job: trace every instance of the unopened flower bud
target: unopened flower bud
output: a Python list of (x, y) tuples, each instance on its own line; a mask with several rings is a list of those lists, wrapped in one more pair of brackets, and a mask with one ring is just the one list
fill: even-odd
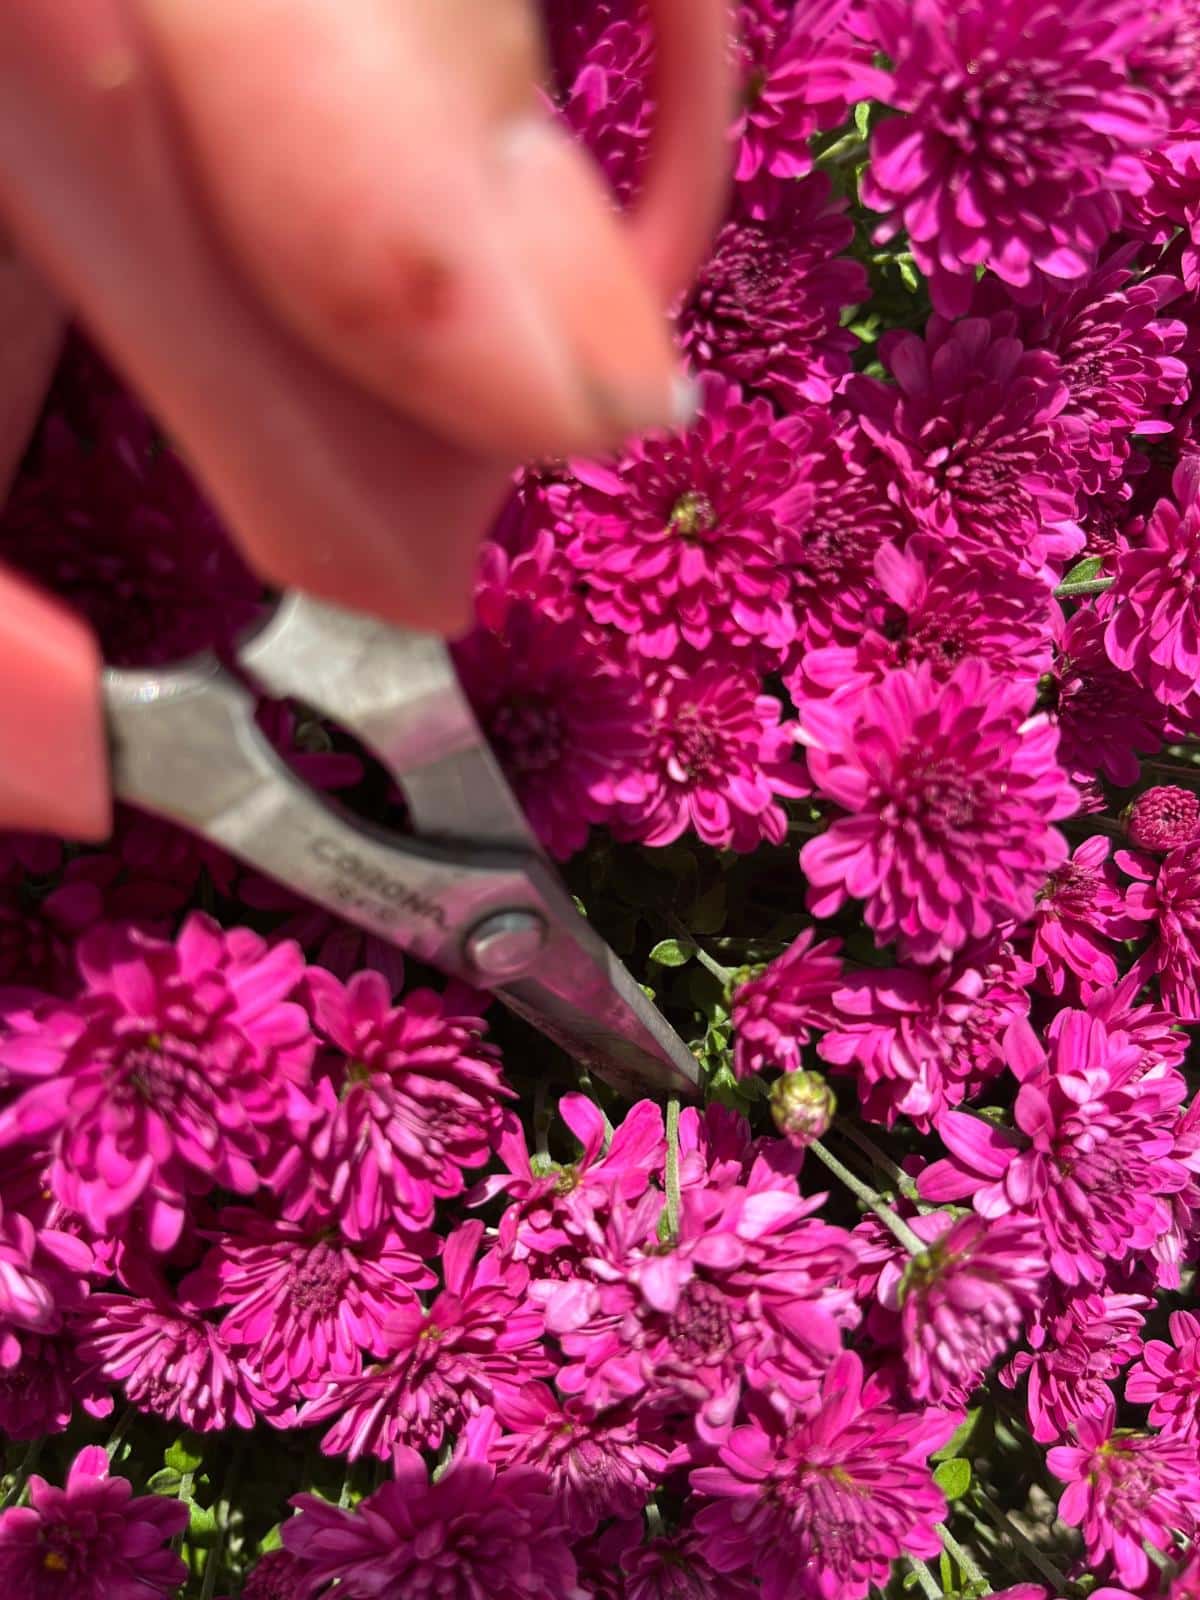
[(828, 1130), (836, 1111), (836, 1098), (825, 1079), (817, 1072), (801, 1070), (780, 1076), (772, 1086), (769, 1097), (773, 1120), (778, 1131), (791, 1142), (802, 1147), (823, 1136)]
[(1164, 853), (1195, 838), (1200, 824), (1200, 797), (1194, 791), (1171, 785), (1163, 785), (1149, 789), (1135, 799), (1124, 813), (1125, 830), (1130, 842), (1137, 847), (1154, 853)]

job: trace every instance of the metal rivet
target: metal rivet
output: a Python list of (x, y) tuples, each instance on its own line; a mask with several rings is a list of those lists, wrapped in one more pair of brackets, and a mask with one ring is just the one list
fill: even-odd
[(464, 949), (467, 960), (480, 976), (494, 980), (515, 978), (526, 971), (546, 941), (547, 927), (542, 917), (532, 911), (512, 910), (491, 914), (473, 928), (466, 937)]

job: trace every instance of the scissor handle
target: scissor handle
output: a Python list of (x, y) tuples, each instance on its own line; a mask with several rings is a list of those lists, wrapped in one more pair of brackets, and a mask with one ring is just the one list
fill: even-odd
[(479, 729), (442, 638), (403, 629), (297, 592), (284, 593), (270, 618), (238, 647), (238, 662), (266, 695), (298, 699), (354, 734), (379, 760), (402, 787), (418, 832), (425, 836), (535, 852), (540, 847)]

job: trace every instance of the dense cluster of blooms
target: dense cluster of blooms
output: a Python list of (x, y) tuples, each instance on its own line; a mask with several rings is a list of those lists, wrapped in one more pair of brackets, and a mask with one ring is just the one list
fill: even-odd
[[(87, 1600), (896, 1600), (913, 1589), (971, 1600), (1195, 1600), (1200, 1591), (1200, 1098), (1189, 1033), (1200, 1012), (1200, 5), (1189, 0), (738, 0), (729, 33), (739, 84), (730, 211), (674, 317), (681, 353), (700, 379), (695, 422), (634, 440), (607, 461), (548, 462), (520, 473), (480, 555), (474, 629), (453, 646), (460, 677), (522, 807), (584, 907), (697, 1053), (699, 1103), (621, 1102), (464, 987), (406, 967), (399, 954), (163, 823), (126, 811), (103, 848), (0, 837), (0, 1587), (5, 1595)], [(160, 661), (230, 639), (262, 599), (176, 457), (132, 398), (76, 340), (0, 524), (0, 554), (81, 607), (114, 661)], [(652, 126), (653, 33), (641, 0), (545, 0), (555, 69), (549, 105), (595, 154), (621, 205), (636, 196)], [(395, 821), (395, 799), (333, 726), (276, 704), (261, 727), (306, 780)]]

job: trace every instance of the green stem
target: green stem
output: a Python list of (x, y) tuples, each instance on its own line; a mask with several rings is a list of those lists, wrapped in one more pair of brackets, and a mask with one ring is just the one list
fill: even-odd
[(228, 1534), (231, 1511), (239, 1485), (244, 1449), (244, 1443), (239, 1440), (235, 1446), (229, 1469), (215, 1511), (217, 1530), (216, 1542), (209, 1553), (205, 1564), (199, 1600), (213, 1600), (217, 1582), (223, 1562)]
[(990, 1587), (989, 1581), (975, 1560), (973, 1554), (955, 1538), (944, 1524), (937, 1523), (935, 1529), (942, 1541), (944, 1549), (957, 1563), (964, 1578), (969, 1582)]
[(736, 975), (736, 970), (724, 966), (701, 947), (696, 939), (677, 916), (670, 914), (669, 921), (679, 939), (690, 947), (696, 958), (707, 971), (725, 986), (729, 985)]
[(37, 1467), (45, 1441), (40, 1437), (30, 1443), (14, 1475), (14, 1481), (0, 1503), (3, 1508), (7, 1508), (17, 1503), (23, 1497), (29, 1476)]
[(916, 1558), (905, 1557), (909, 1570), (916, 1575), (919, 1587), (924, 1595), (931, 1600), (942, 1600), (942, 1591), (935, 1582), (933, 1575), (925, 1562)]
[(678, 1129), (680, 1110), (680, 1101), (676, 1096), (668, 1100), (666, 1114), (666, 1161), (665, 1176), (666, 1198), (666, 1214), (670, 1240), (673, 1244), (678, 1238), (680, 1203), (680, 1190), (678, 1148)]
[(974, 1488), (973, 1493), (1003, 1536), (1026, 1557), (1058, 1594), (1065, 1594), (1072, 1586), (1055, 1564), (1046, 1557), (977, 1483)]
[(834, 1129), (857, 1146), (868, 1158), (876, 1168), (890, 1178), (900, 1194), (915, 1204), (920, 1204), (919, 1194), (914, 1180), (878, 1146), (849, 1120), (839, 1116), (834, 1123)]
[(1074, 598), (1096, 595), (1106, 592), (1112, 585), (1115, 580), (1111, 577), (1098, 577), (1096, 578), (1064, 583), (1057, 586), (1053, 592), (1056, 598)]
[(120, 1416), (106, 1445), (106, 1451), (110, 1464), (114, 1461), (129, 1430), (136, 1414), (133, 1406), (127, 1406)]
[(928, 1247), (906, 1222), (891, 1209), (876, 1192), (860, 1180), (818, 1140), (814, 1140), (806, 1147), (861, 1201), (879, 1218), (899, 1242), (913, 1255), (921, 1254)]

